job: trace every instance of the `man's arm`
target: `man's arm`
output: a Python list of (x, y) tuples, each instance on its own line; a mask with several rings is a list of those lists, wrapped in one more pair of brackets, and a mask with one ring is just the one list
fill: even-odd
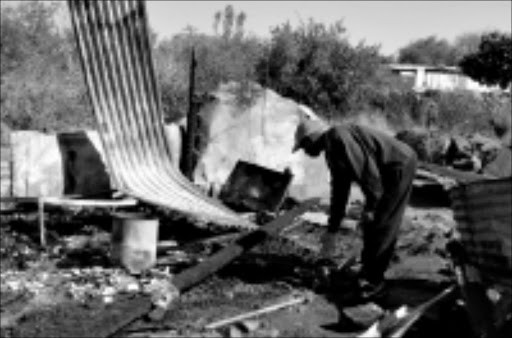
[(351, 181), (348, 177), (345, 179), (336, 178), (336, 176), (331, 173), (332, 177), (331, 182), (331, 200), (329, 220), (327, 229), (323, 234), (320, 240), (321, 244), (320, 257), (326, 260), (331, 260), (335, 253), (338, 231), (342, 220), (345, 216), (346, 205), (350, 191)]
[(328, 232), (332, 233), (337, 232), (340, 226), (341, 222), (345, 216), (346, 211), (346, 207), (349, 197), (352, 180), (347, 174), (344, 178), (342, 175), (331, 172), (331, 190), (330, 209), (330, 213), (328, 225)]

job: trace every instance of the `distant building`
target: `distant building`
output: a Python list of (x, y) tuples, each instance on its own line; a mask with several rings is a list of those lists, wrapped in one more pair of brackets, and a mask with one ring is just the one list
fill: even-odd
[(418, 92), (423, 92), (427, 90), (452, 91), (455, 90), (467, 90), (479, 93), (484, 93), (498, 91), (502, 90), (497, 86), (488, 86), (478, 83), (462, 73), (458, 67), (438, 66), (407, 64), (389, 64), (392, 72), (410, 80), (414, 90)]

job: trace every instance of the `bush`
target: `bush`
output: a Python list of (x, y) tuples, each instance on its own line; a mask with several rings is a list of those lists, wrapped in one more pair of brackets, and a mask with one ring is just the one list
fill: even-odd
[(188, 109), (188, 97), (191, 56), (192, 49), (194, 49), (196, 62), (195, 75), (195, 93), (200, 96), (215, 90), (223, 83), (234, 81), (242, 84), (241, 91), (237, 97), (243, 100), (245, 88), (255, 79), (255, 66), (260, 57), (262, 49), (258, 40), (253, 38), (248, 38), (238, 35), (232, 37), (224, 36), (211, 36), (191, 31), (160, 42), (155, 51), (156, 69), (161, 87), (162, 101), (166, 117), (170, 121), (174, 121), (185, 115)]
[(510, 131), (512, 127), (512, 110), (511, 97), (507, 95), (484, 95), (484, 103), (486, 111), (488, 111), (490, 115), (490, 124), (494, 132), (499, 138), (503, 137), (506, 133)]
[(364, 100), (360, 100), (358, 105), (360, 108), (355, 111), (352, 115), (358, 115), (362, 113), (366, 114), (370, 113), (374, 115), (380, 116), (386, 120), (389, 124), (394, 126), (395, 129), (407, 128), (417, 123), (415, 119), (417, 102), (416, 95), (412, 92), (386, 91), (388, 92), (377, 91), (368, 91), (368, 94)]
[(455, 134), (466, 134), (480, 132), (489, 133), (490, 129), (489, 120), (490, 116), (489, 112), (485, 109), (484, 100), (479, 95), (466, 91), (457, 91), (453, 92), (446, 92), (440, 93), (434, 98), (439, 108), (439, 125), (440, 129), (451, 132)]
[(362, 87), (353, 103), (351, 115), (369, 114), (383, 118), (396, 129), (406, 128), (418, 123), (419, 119), (416, 118), (417, 112), (418, 100), (417, 96), (412, 90), (412, 83), (400, 76), (392, 73), (390, 69), (385, 66), (381, 66), (376, 72), (376, 76), (366, 83)]
[(260, 61), (257, 68), (258, 80), (264, 86), (272, 89), (281, 95), (311, 107), (315, 111), (330, 120), (337, 120), (344, 117), (348, 117), (356, 108), (366, 85), (374, 78), (382, 60), (378, 53), (378, 47), (360, 44), (354, 47), (349, 43), (343, 26), (341, 22), (328, 26), (310, 20), (307, 24), (303, 24), (297, 28), (293, 28), (289, 23), (276, 27), (272, 32), (271, 40), (267, 47), (268, 52)]

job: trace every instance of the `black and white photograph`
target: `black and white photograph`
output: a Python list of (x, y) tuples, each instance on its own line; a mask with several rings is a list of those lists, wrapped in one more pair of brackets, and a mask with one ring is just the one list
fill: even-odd
[(0, 5), (0, 338), (247, 338), (251, 337), (402, 338), (450, 337), (501, 338), (512, 336), (512, 1), (201, 1), (135, 0), (1, 0)]

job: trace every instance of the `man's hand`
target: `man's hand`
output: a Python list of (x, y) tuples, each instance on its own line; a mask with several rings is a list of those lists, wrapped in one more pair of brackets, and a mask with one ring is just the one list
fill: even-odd
[(320, 240), (321, 243), (320, 256), (321, 259), (325, 259), (327, 260), (332, 259), (335, 253), (336, 246), (337, 234), (336, 232), (325, 231), (322, 236)]

